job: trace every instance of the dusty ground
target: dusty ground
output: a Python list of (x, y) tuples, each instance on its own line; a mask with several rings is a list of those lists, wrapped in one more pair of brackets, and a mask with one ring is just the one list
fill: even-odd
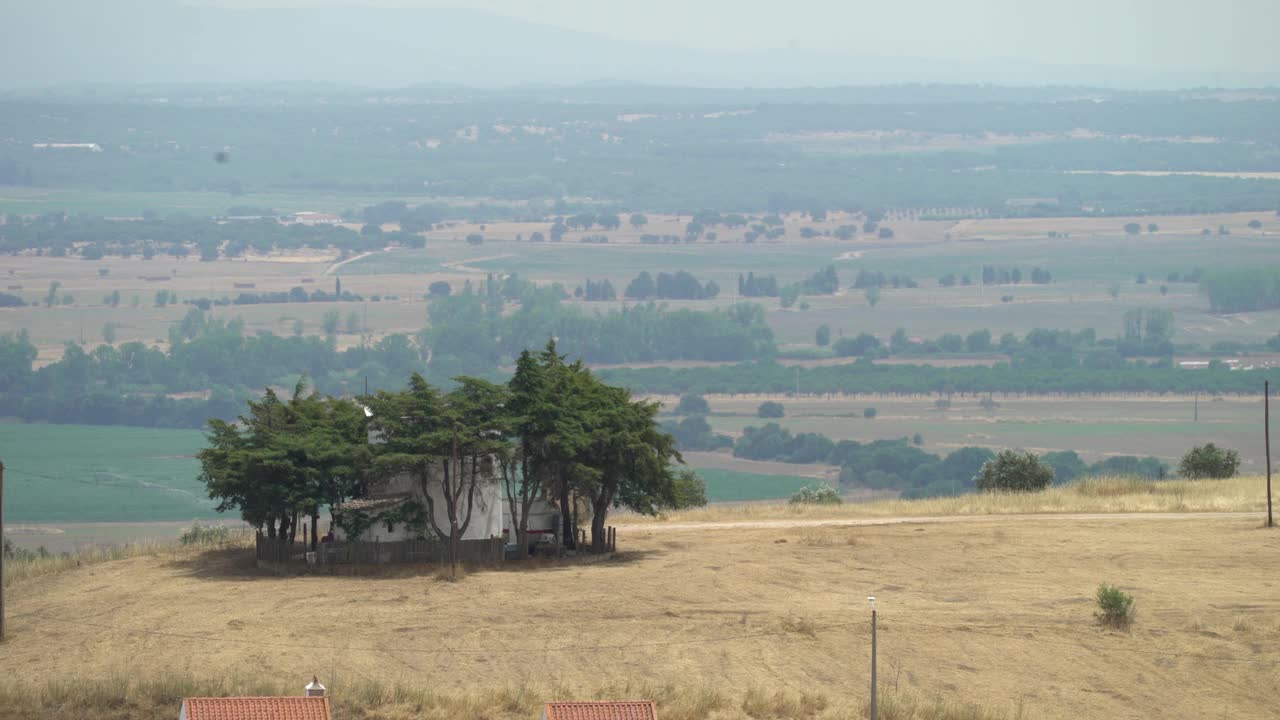
[[(1023, 711), (1027, 717), (1274, 717), (1280, 682), (1280, 607), (1274, 561), (1280, 534), (1262, 530), (1253, 514), (1226, 517), (993, 520), (865, 527), (667, 528), (623, 527), (618, 558), (595, 565), (478, 572), (452, 584), (426, 574), (377, 577), (273, 577), (254, 570), (241, 549), (108, 562), (22, 583), (9, 592), (10, 640), (0, 648), (0, 666), (17, 682), (35, 683), (61, 675), (251, 674), (283, 681), (316, 673), (333, 678), (407, 680), (443, 691), (489, 688), (533, 681), (592, 687), (618, 680), (709, 685), (728, 692), (756, 689), (808, 690), (838, 697), (863, 695), (868, 669), (867, 595), (878, 596), (881, 687)], [(1101, 631), (1092, 624), (1092, 592), (1105, 580), (1136, 595), (1137, 623), (1129, 633)]]

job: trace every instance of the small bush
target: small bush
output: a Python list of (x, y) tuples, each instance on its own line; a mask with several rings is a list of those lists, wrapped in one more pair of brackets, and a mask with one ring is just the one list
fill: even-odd
[(792, 495), (789, 501), (790, 504), (812, 504), (825, 505), (842, 504), (842, 500), (834, 488), (824, 485), (803, 487)]
[(1220, 479), (1232, 477), (1236, 474), (1240, 461), (1238, 453), (1232, 449), (1218, 448), (1211, 442), (1203, 446), (1194, 447), (1185, 454), (1181, 460), (1178, 473), (1182, 478), (1197, 479), (1205, 478), (1214, 479)]
[(181, 534), (179, 541), (181, 545), (203, 545), (224, 543), (230, 540), (231, 532), (227, 527), (218, 525), (205, 525), (195, 521), (192, 526)]
[(1043, 491), (1053, 482), (1054, 469), (1043, 462), (1033, 453), (1021, 453), (1006, 450), (984, 464), (975, 479), (975, 485), (979, 491), (1007, 491), (1026, 492)]
[(1101, 626), (1119, 629), (1127, 628), (1132, 622), (1134, 617), (1133, 597), (1114, 586), (1104, 583), (1099, 585), (1096, 595), (1098, 609), (1094, 615)]
[(706, 488), (705, 481), (692, 470), (684, 470), (676, 474), (673, 509), (683, 509), (693, 507), (701, 507), (707, 505)]
[(757, 416), (761, 418), (782, 418), (785, 414), (785, 409), (782, 403), (767, 401), (758, 406), (757, 412)]

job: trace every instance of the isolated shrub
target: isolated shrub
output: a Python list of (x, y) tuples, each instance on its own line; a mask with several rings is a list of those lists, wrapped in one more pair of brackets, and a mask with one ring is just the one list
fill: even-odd
[(196, 545), (215, 544), (225, 542), (230, 539), (230, 531), (226, 526), (206, 525), (196, 521), (192, 526), (181, 534), (179, 540), (181, 545)]
[(1044, 490), (1053, 482), (1054, 469), (1043, 462), (1033, 453), (1019, 453), (1008, 449), (998, 454), (996, 458), (985, 463), (974, 480), (978, 491), (1005, 491), (1032, 492)]
[(757, 416), (761, 418), (782, 418), (785, 414), (785, 409), (782, 403), (767, 401), (758, 406), (757, 412)]
[(1122, 629), (1126, 628), (1132, 623), (1134, 616), (1133, 606), (1134, 602), (1132, 595), (1123, 592), (1117, 587), (1103, 583), (1097, 588), (1096, 599), (1098, 610), (1093, 614), (1101, 626)]
[(802, 488), (793, 494), (789, 500), (789, 504), (817, 504), (822, 505), (839, 504), (843, 502), (839, 495), (834, 488), (824, 485), (810, 486)]
[(874, 419), (877, 415), (877, 409), (873, 407), (868, 407), (863, 410), (863, 414), (864, 418), (869, 419)]
[(824, 324), (819, 326), (815, 332), (815, 341), (818, 346), (824, 347), (830, 344), (831, 338), (831, 332), (829, 326)]
[(686, 394), (680, 398), (674, 412), (680, 415), (707, 415), (710, 411), (709, 403), (701, 395), (693, 394)]
[(674, 501), (671, 505), (672, 509), (680, 509), (692, 507), (701, 507), (707, 505), (706, 488), (705, 482), (694, 470), (686, 469), (676, 474), (675, 481)]
[(1196, 479), (1205, 478), (1217, 479), (1233, 477), (1236, 473), (1240, 462), (1238, 453), (1232, 449), (1218, 448), (1211, 442), (1203, 446), (1194, 447), (1183, 456), (1179, 465), (1178, 474), (1184, 478)]

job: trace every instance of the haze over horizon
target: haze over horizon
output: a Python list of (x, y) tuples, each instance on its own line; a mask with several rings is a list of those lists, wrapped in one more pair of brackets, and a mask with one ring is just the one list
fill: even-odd
[(1221, 7), (1202, 0), (1161, 3), (1145, 0), (1118, 5), (1097, 0), (1047, 5), (985, 0), (962, 4), (923, 0), (893, 4), (808, 0), (792, 3), (710, 0), (691, 5), (668, 0), (592, 3), (581, 0), (450, 0), (401, 0), (396, 2), (293, 0), (128, 0), (106, 6), (81, 0), (54, 0), (33, 6), (5, 7), (0, 14), (8, 31), (1, 51), (0, 88), (30, 88), (54, 85), (201, 82), (321, 82), (386, 87), (429, 83), (486, 86), (612, 82), (734, 87), (859, 85), (915, 82), (1090, 85), (1139, 89), (1166, 89), (1199, 86), (1246, 87), (1280, 84), (1280, 63), (1267, 34), (1280, 23), (1280, 5), (1256, 0), (1240, 0)]

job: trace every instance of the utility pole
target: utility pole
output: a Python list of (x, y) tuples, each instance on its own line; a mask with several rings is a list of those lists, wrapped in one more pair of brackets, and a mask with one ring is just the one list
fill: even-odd
[(795, 366), (795, 397), (799, 398), (799, 382), (800, 370), (799, 366)]
[(0, 461), (0, 642), (5, 641), (5, 620), (4, 597), (4, 585), (3, 581), (4, 573), (4, 532), (3, 509), (3, 486), (4, 466), (2, 461)]
[(872, 720), (876, 720), (876, 597), (872, 596), (867, 598), (867, 602), (872, 603)]
[(1195, 394), (1193, 417), (1193, 422), (1198, 422), (1198, 397), (1199, 393), (1197, 391)]
[(1267, 527), (1273, 527), (1272, 500), (1271, 464), (1269, 418), (1269, 381), (1264, 381), (1264, 436), (1266, 468), (1267, 490)]

